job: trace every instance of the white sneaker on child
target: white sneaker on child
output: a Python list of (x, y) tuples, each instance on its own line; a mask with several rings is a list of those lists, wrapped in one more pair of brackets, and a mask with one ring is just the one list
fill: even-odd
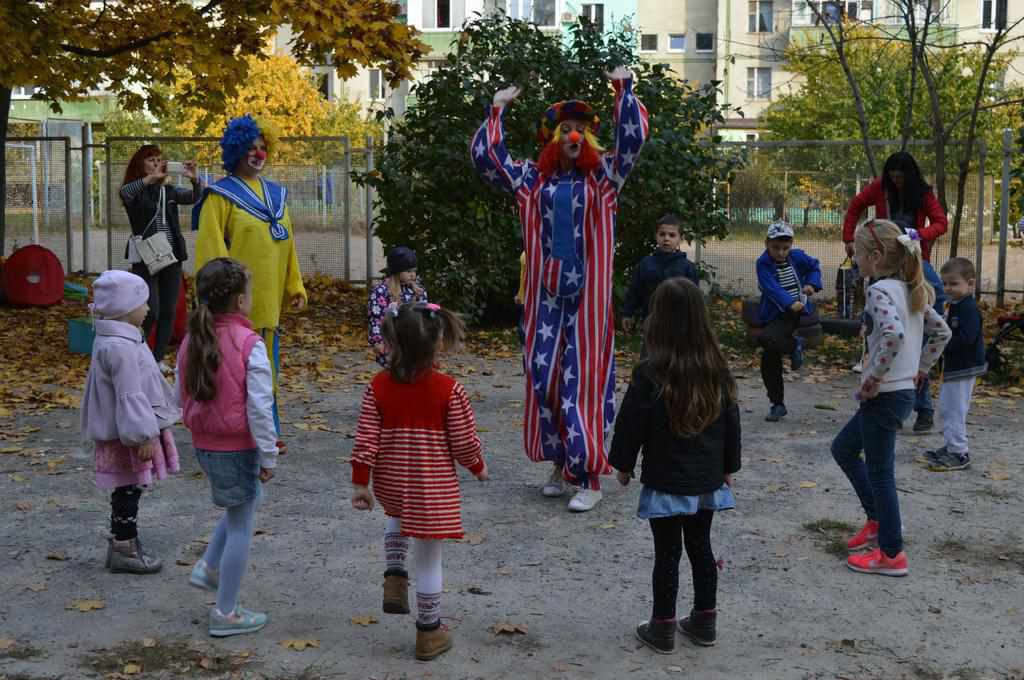
[(600, 490), (596, 490), (585, 488), (578, 491), (568, 504), (568, 510), (575, 512), (585, 512), (594, 508), (602, 498), (603, 494)]

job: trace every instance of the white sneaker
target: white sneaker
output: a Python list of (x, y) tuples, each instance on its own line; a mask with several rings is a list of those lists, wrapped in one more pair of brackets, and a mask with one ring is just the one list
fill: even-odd
[(541, 490), (542, 495), (546, 497), (552, 498), (561, 496), (564, 492), (565, 486), (562, 470), (560, 466), (555, 466), (553, 469), (548, 481), (544, 484)]
[(580, 489), (568, 504), (568, 510), (575, 512), (585, 512), (594, 508), (602, 498), (603, 494), (600, 490), (584, 489)]
[(852, 371), (858, 374), (861, 374), (863, 370), (862, 362), (858, 361), (852, 368)]

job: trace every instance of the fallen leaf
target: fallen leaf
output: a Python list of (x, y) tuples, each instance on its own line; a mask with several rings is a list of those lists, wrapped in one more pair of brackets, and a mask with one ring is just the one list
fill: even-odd
[(812, 406), (816, 409), (821, 410), (837, 411), (837, 406), (833, 404), (827, 403), (819, 403)]
[(177, 559), (175, 562), (176, 565), (181, 566), (193, 566), (193, 563), (187, 560), (181, 559)]
[(467, 543), (471, 545), (478, 545), (483, 542), (485, 536), (481, 533), (467, 533), (461, 538), (456, 541), (462, 543)]
[(352, 617), (350, 620), (351, 624), (354, 625), (367, 626), (378, 623), (377, 619), (371, 615), (366, 615), (364, 616)]
[(75, 610), (81, 612), (88, 612), (96, 610), (100, 610), (105, 608), (105, 604), (102, 600), (90, 599), (88, 600), (77, 600), (72, 602), (66, 609), (71, 610)]
[(28, 511), (32, 509), (32, 503), (29, 501), (19, 501), (15, 503), (16, 509), (20, 511)]
[(36, 584), (30, 584), (25, 588), (28, 590), (35, 593), (42, 592), (47, 590), (47, 585), (44, 583), (38, 583)]
[(209, 657), (204, 656), (199, 660), (198, 665), (205, 670), (209, 670), (211, 663)]
[(613, 522), (608, 522), (597, 525), (597, 528), (602, 529), (612, 529), (616, 527), (616, 524)]
[(68, 558), (65, 553), (57, 551), (47, 554), (46, 559), (54, 561), (66, 561)]
[(28, 481), (25, 477), (19, 474), (16, 473), (9, 475), (9, 479), (14, 482), (22, 483)]
[(321, 642), (317, 639), (287, 639), (282, 641), (278, 644), (284, 648), (296, 651), (303, 651), (308, 648), (319, 648)]
[(683, 671), (682, 667), (678, 666), (669, 666), (664, 669), (668, 672), (677, 673), (682, 673)]
[(140, 664), (132, 663), (128, 663), (123, 667), (122, 672), (126, 675), (136, 675), (142, 673), (142, 667)]
[(152, 648), (156, 646), (156, 640), (152, 638), (147, 637), (142, 640), (143, 647), (148, 648)]
[(511, 623), (497, 623), (489, 627), (488, 631), (495, 635), (508, 634), (508, 635), (523, 634), (527, 634), (528, 630), (528, 626), (525, 624)]
[(275, 532), (269, 529), (257, 529), (254, 531), (254, 535), (271, 535)]
[(471, 594), (480, 595), (491, 595), (492, 593), (491, 591), (487, 591), (477, 586), (472, 586), (468, 588), (466, 592)]
[(11, 446), (9, 447), (0, 448), (0, 454), (14, 454), (23, 451), (23, 447), (17, 446)]
[(807, 489), (816, 488), (818, 483), (811, 481), (802, 481), (798, 484), (800, 488)]
[(0, 639), (0, 651), (6, 651), (11, 649), (16, 646), (16, 641), (11, 639)]

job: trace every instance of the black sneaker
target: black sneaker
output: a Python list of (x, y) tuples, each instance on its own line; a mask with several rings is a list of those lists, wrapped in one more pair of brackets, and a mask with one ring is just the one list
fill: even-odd
[(772, 404), (769, 414), (766, 416), (765, 420), (769, 422), (779, 422), (788, 412), (784, 404), (778, 403), (780, 404)]
[(926, 450), (924, 453), (924, 458), (929, 466), (937, 465), (941, 462), (942, 458), (947, 452), (947, 446), (943, 446), (935, 450)]
[(922, 412), (918, 414), (913, 427), (913, 432), (916, 434), (926, 433), (932, 431), (934, 424), (933, 414)]
[(940, 453), (937, 457), (938, 459), (935, 464), (930, 464), (930, 469), (936, 471), (954, 471), (967, 469), (971, 465), (969, 453), (954, 453), (947, 450)]
[(655, 651), (661, 654), (671, 654), (675, 648), (675, 620), (671, 621), (645, 621), (636, 627), (635, 634), (637, 639)]

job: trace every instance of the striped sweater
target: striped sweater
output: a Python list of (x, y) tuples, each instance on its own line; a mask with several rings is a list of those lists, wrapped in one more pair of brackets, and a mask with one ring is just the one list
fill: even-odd
[(475, 475), (483, 469), (482, 446), (476, 432), (475, 418), (463, 387), (453, 379), (437, 371), (431, 371), (413, 383), (399, 383), (388, 370), (375, 375), (365, 393), (357, 426), (356, 440), (351, 459), (353, 485), (368, 485), (372, 477), (374, 495), (388, 516), (401, 518), (401, 533), (406, 536), (430, 539), (459, 538), (463, 536), (460, 487), (455, 468), (456, 461)]

